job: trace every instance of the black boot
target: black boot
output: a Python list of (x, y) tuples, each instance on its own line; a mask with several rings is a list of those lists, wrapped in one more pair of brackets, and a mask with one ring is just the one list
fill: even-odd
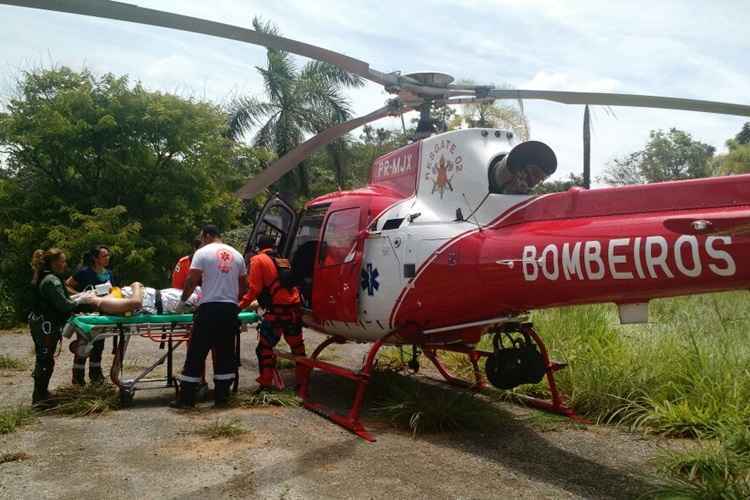
[(78, 367), (74, 366), (72, 372), (72, 384), (78, 386), (85, 386), (85, 367)]
[(232, 382), (231, 380), (215, 380), (214, 397), (214, 408), (227, 408), (229, 404), (230, 389)]
[(48, 390), (49, 381), (49, 377), (39, 377), (34, 380), (34, 388), (32, 396), (32, 407), (40, 409), (45, 409), (51, 407), (53, 403), (51, 399), (51, 395)]
[(193, 382), (181, 381), (179, 393), (177, 400), (173, 401), (169, 406), (176, 409), (189, 409), (195, 407), (195, 403), (197, 384)]
[(196, 392), (196, 401), (206, 401), (208, 397), (209, 389), (207, 382), (202, 382), (198, 384)]
[(89, 365), (89, 379), (92, 384), (100, 384), (105, 382), (105, 379), (102, 370), (100, 366), (93, 366)]

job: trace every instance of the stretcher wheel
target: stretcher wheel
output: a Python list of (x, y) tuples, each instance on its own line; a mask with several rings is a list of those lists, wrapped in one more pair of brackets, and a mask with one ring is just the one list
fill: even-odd
[(121, 388), (119, 392), (119, 400), (121, 407), (127, 407), (132, 406), (133, 402), (134, 394), (134, 390), (125, 389)]

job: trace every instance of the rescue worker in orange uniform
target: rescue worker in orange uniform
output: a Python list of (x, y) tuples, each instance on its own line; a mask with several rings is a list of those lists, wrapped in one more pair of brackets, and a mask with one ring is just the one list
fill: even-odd
[(239, 303), (241, 309), (245, 309), (257, 299), (259, 304), (264, 310), (263, 318), (258, 328), (259, 335), (256, 353), (258, 358), (259, 374), (257, 381), (262, 389), (274, 387), (274, 379), (279, 376), (276, 371), (276, 356), (272, 350), (283, 336), (295, 356), (306, 356), (302, 332), (301, 301), (298, 289), (290, 283), (291, 270), (286, 259), (276, 259), (274, 248), (276, 240), (269, 236), (262, 236), (258, 241), (259, 252), (250, 259), (248, 278), (248, 290)]
[(181, 257), (176, 264), (173, 271), (171, 281), (171, 288), (183, 289), (187, 277), (189, 273), (191, 263), (194, 253), (202, 246), (202, 242), (199, 238), (195, 238), (192, 245), (193, 251), (191, 254)]

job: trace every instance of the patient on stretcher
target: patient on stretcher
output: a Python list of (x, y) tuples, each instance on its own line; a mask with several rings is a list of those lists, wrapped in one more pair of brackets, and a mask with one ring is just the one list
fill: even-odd
[[(159, 290), (145, 286), (137, 281), (128, 286), (112, 289), (109, 294), (97, 298), (93, 292), (84, 292), (70, 297), (76, 301), (82, 301), (92, 303), (100, 313), (110, 315), (120, 315), (128, 313), (159, 314), (173, 314), (178, 312), (177, 308), (183, 290), (175, 288), (168, 288)], [(193, 293), (185, 303), (192, 309), (197, 308), (201, 295), (200, 287), (196, 287)]]

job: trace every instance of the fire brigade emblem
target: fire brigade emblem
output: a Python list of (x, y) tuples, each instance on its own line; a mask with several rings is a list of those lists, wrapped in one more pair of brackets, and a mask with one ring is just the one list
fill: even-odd
[(216, 255), (218, 263), (219, 271), (223, 273), (227, 273), (230, 272), (232, 265), (234, 259), (231, 253), (225, 250), (219, 250)]
[(454, 191), (453, 180), (456, 175), (463, 170), (463, 161), (461, 156), (456, 153), (456, 144), (449, 140), (442, 140), (436, 143), (428, 156), (429, 161), (425, 176), (425, 180), (429, 180), (433, 183), (431, 194), (439, 193), (442, 200), (446, 191), (450, 192)]

